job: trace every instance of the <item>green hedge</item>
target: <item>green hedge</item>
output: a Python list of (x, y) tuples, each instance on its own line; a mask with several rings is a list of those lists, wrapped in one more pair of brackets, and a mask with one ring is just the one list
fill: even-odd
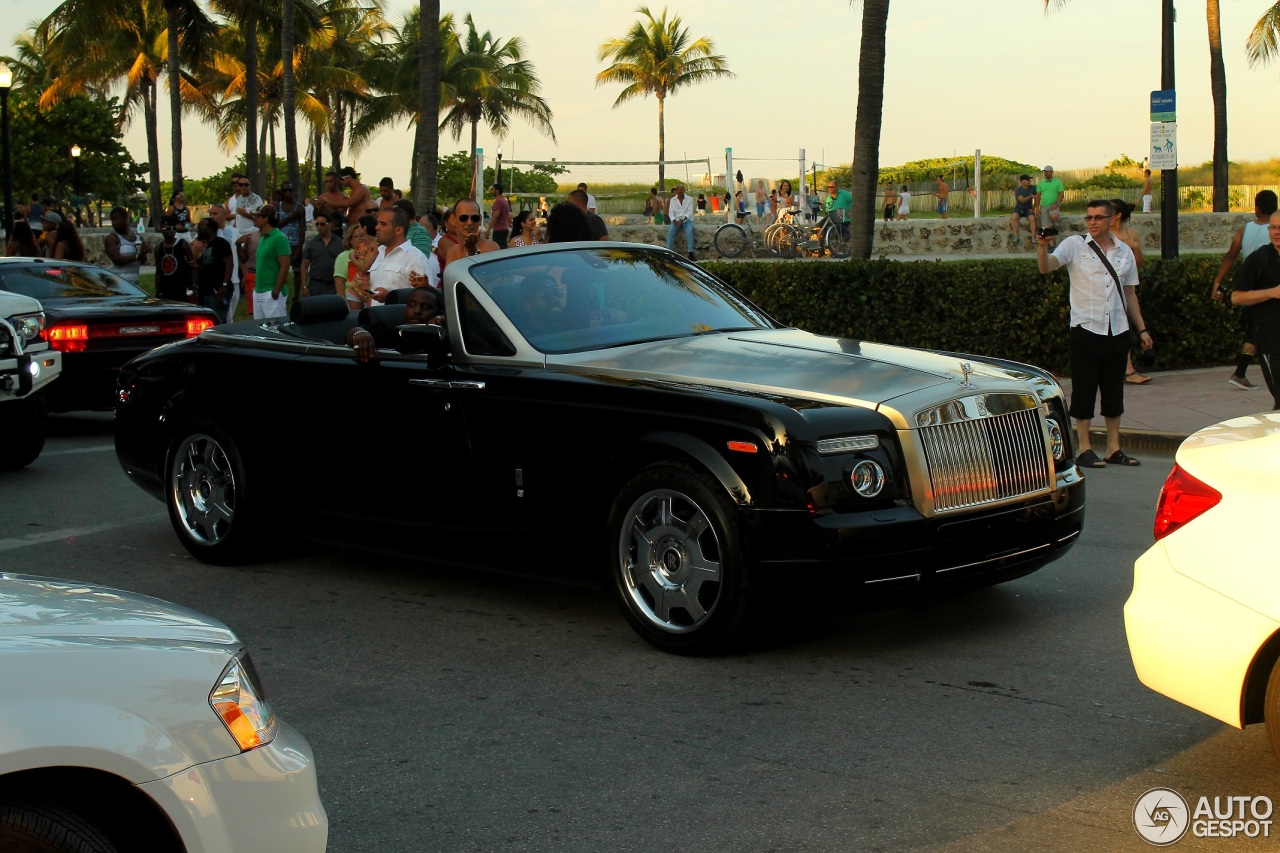
[[(910, 346), (1001, 357), (1039, 365), (1063, 376), (1068, 373), (1068, 329), (1067, 274), (1062, 269), (1048, 276), (1039, 275), (1034, 258), (948, 261), (748, 262), (704, 262), (704, 266), (784, 323), (818, 333)], [(1220, 256), (1196, 255), (1170, 261), (1149, 257), (1140, 274), (1139, 296), (1146, 325), (1156, 342), (1153, 369), (1175, 369), (1231, 363), (1242, 342), (1238, 311), (1208, 298)]]

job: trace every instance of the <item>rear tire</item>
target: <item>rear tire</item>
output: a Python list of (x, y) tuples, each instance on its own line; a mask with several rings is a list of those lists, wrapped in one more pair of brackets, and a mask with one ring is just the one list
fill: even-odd
[(803, 239), (800, 229), (793, 224), (783, 224), (775, 237), (777, 254), (786, 259), (793, 259), (799, 256)]
[(255, 510), (243, 458), (235, 442), (226, 431), (210, 421), (196, 419), (189, 422), (179, 432), (166, 457), (164, 472), (165, 499), (172, 525), (182, 543), (193, 556), (205, 563), (227, 565), (243, 563), (253, 558), (257, 537)]
[(1280, 762), (1280, 659), (1278, 659), (1271, 671), (1266, 690), (1264, 704), (1264, 719), (1266, 732), (1275, 758)]
[(0, 850), (24, 853), (118, 853), (118, 848), (100, 828), (76, 812), (49, 804), (17, 802), (13, 803), (0, 803)]
[(662, 651), (688, 655), (712, 654), (729, 649), (750, 627), (753, 593), (751, 566), (743, 550), (736, 509), (720, 484), (708, 475), (676, 462), (658, 464), (642, 470), (619, 492), (610, 515), (612, 583), (626, 618), (639, 635)]
[(849, 254), (849, 238), (846, 234), (842, 225), (833, 223), (828, 225), (823, 234), (823, 244), (833, 258), (847, 258)]
[(739, 256), (750, 247), (751, 241), (745, 229), (735, 223), (726, 223), (718, 228), (713, 235), (713, 246), (722, 257), (735, 258)]
[(47, 406), (42, 392), (24, 398), (0, 404), (0, 471), (20, 469), (34, 462), (39, 456), (45, 443), (47, 431)]

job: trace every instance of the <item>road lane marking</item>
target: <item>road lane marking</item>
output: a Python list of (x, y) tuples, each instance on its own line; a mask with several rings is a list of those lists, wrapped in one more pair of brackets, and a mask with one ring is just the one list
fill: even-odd
[(0, 551), (5, 551), (62, 540), (71, 539), (98, 533), (106, 532), (137, 524), (167, 519), (167, 513), (158, 513), (115, 522), (107, 522), (79, 527), (73, 527), (35, 533), (24, 536), (0, 539)]
[(41, 455), (43, 457), (66, 455), (110, 451), (115, 451), (115, 445), (100, 446), (47, 451), (43, 451)]

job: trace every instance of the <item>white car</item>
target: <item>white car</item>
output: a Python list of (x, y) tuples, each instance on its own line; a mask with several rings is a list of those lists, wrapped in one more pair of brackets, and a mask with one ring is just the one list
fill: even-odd
[(45, 317), (41, 304), (34, 298), (0, 290), (0, 471), (24, 467), (36, 459), (43, 448), (46, 432), (46, 406), (44, 389), (60, 375), (62, 366), (61, 354), (42, 338), (45, 327)]
[(304, 738), (272, 713), (242, 641), (225, 625), (192, 610), (138, 594), (71, 581), (0, 573), (0, 850), (83, 851), (216, 851), (220, 853), (318, 853), (327, 847), (328, 819), (319, 798), (312, 751)]
[(1280, 592), (1272, 536), (1280, 509), (1280, 411), (1232, 419), (1199, 431), (1185, 440), (1177, 452), (1176, 463), (1161, 492), (1155, 519), (1156, 543), (1136, 561), (1133, 591), (1124, 608), (1128, 644), (1138, 676), (1147, 687), (1238, 728), (1264, 721), (1274, 753), (1280, 759)]

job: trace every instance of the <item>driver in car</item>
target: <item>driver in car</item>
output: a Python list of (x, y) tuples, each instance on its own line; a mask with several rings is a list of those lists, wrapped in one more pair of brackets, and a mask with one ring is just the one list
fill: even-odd
[[(394, 349), (397, 338), (397, 328), (377, 321), (355, 326), (347, 332), (345, 340), (347, 345), (355, 349), (357, 359), (361, 362), (368, 362), (373, 358), (377, 349)], [(438, 293), (432, 286), (419, 286), (409, 295), (405, 304), (404, 324), (411, 325), (440, 321), (437, 311)]]
[(562, 313), (562, 294), (560, 288), (551, 276), (544, 274), (535, 274), (526, 277), (520, 284), (520, 316), (517, 324), (524, 334), (541, 334), (563, 330)]

